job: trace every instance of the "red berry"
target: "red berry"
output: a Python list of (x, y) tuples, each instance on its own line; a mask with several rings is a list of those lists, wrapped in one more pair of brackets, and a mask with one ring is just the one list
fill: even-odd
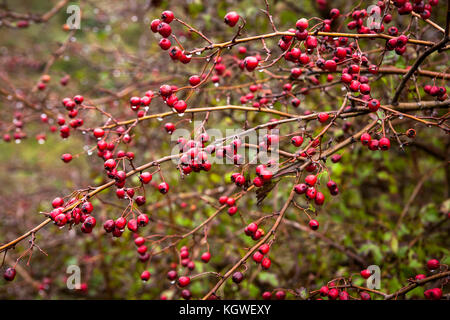
[(238, 284), (242, 281), (244, 277), (242, 273), (238, 271), (236, 272), (232, 275), (232, 281), (237, 284)]
[(311, 230), (317, 230), (319, 227), (319, 222), (316, 220), (313, 219), (309, 221), (309, 226)]
[(367, 269), (365, 269), (360, 272), (361, 276), (365, 279), (367, 279), (371, 276), (371, 272)]
[(178, 283), (180, 287), (185, 287), (189, 285), (190, 283), (190, 278), (186, 276), (183, 276), (178, 279)]
[(5, 271), (3, 276), (5, 280), (9, 281), (13, 281), (16, 275), (16, 270), (13, 268), (10, 267), (5, 270), (7, 271)]
[(253, 254), (252, 259), (257, 263), (259, 263), (263, 260), (264, 256), (261, 252), (257, 251)]
[(244, 59), (244, 64), (245, 68), (249, 71), (252, 71), (258, 66), (259, 62), (257, 58), (253, 56), (249, 56)]
[(271, 260), (268, 258), (264, 258), (261, 263), (262, 268), (267, 270), (268, 269), (270, 268), (271, 264)]
[(224, 18), (224, 22), (231, 27), (234, 27), (237, 23), (238, 22), (240, 17), (236, 12), (232, 11), (226, 14)]
[(148, 281), (150, 279), (151, 275), (149, 271), (146, 270), (142, 272), (140, 278), (141, 276), (141, 280), (146, 281)]
[(156, 33), (158, 31), (157, 29), (159, 25), (162, 22), (158, 19), (154, 19), (151, 23), (151, 28), (152, 32)]
[(174, 18), (174, 15), (172, 11), (167, 10), (167, 11), (162, 12), (161, 16), (161, 20), (166, 23), (168, 23), (168, 24), (172, 22)]
[(363, 134), (362, 134), (360, 139), (361, 139), (362, 144), (366, 146), (370, 143), (372, 139), (370, 135), (371, 134), (365, 133)]
[(385, 151), (390, 149), (390, 140), (388, 138), (384, 137), (379, 140), (378, 145), (381, 150)]
[(171, 47), (171, 43), (169, 39), (165, 38), (162, 38), (159, 43), (159, 47), (160, 46), (162, 50), (167, 50)]
[(166, 22), (162, 22), (157, 26), (157, 30), (159, 34), (165, 38), (169, 37), (171, 35), (172, 31), (172, 30), (169, 24), (165, 23)]
[(191, 86), (195, 86), (199, 84), (201, 81), (200, 77), (196, 75), (194, 75), (189, 78), (189, 82)]
[(152, 174), (148, 172), (143, 172), (140, 176), (140, 181), (144, 184), (149, 184), (147, 183), (151, 182), (152, 178)]
[(276, 299), (279, 300), (284, 300), (286, 296), (286, 293), (284, 291), (280, 290), (281, 291), (277, 291), (275, 295)]
[(308, 20), (304, 18), (299, 19), (296, 23), (296, 28), (301, 31), (302, 31), (308, 28)]
[(317, 176), (313, 175), (308, 175), (305, 179), (306, 184), (308, 184), (310, 186), (314, 186), (317, 181)]
[(436, 259), (430, 259), (427, 263), (427, 268), (430, 270), (435, 270), (439, 268), (440, 264), (440, 262)]
[(204, 263), (208, 263), (211, 257), (211, 254), (209, 252), (205, 252), (201, 255), (201, 259)]
[(330, 289), (328, 293), (328, 297), (332, 300), (338, 299), (337, 298), (339, 295), (339, 291), (335, 288), (331, 288), (333, 289)]
[(169, 185), (165, 182), (163, 182), (159, 184), (158, 188), (160, 193), (165, 194), (169, 191)]

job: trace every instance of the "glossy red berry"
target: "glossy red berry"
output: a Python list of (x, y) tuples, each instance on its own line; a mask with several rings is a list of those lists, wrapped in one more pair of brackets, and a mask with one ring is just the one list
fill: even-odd
[(10, 267), (5, 270), (7, 271), (5, 271), (3, 276), (5, 280), (9, 281), (13, 281), (16, 275), (16, 270), (13, 268)]
[(146, 270), (142, 272), (140, 278), (141, 276), (141, 280), (146, 281), (148, 281), (150, 279), (151, 275), (149, 271)]
[(172, 30), (169, 24), (165, 23), (166, 22), (162, 22), (157, 26), (157, 30), (159, 34), (165, 38), (169, 37), (171, 35), (172, 31)]
[(241, 283), (242, 282), (244, 277), (242, 273), (238, 271), (236, 272), (232, 275), (232, 281), (237, 284)]
[(253, 71), (258, 66), (259, 62), (257, 58), (253, 56), (249, 56), (244, 59), (244, 64), (245, 68), (249, 71)]
[(371, 134), (365, 133), (363, 134), (362, 134), (360, 139), (363, 145), (368, 146), (372, 139), (370, 135)]
[(440, 264), (439, 260), (435, 259), (431, 259), (427, 261), (427, 268), (430, 270), (435, 270), (439, 268)]
[(190, 283), (190, 278), (186, 276), (181, 276), (183, 277), (179, 277), (178, 281), (178, 285), (181, 287), (185, 287), (189, 285)]
[(224, 18), (224, 22), (231, 27), (234, 27), (238, 22), (240, 17), (236, 12), (232, 11), (226, 14)]
[(379, 140), (378, 145), (381, 150), (385, 151), (390, 149), (390, 140), (388, 138), (384, 137)]
[(271, 260), (268, 258), (264, 258), (261, 263), (262, 268), (267, 270), (268, 269), (270, 268), (271, 264)]
[(167, 10), (167, 11), (162, 12), (161, 16), (161, 20), (166, 23), (170, 24), (174, 19), (174, 15), (172, 11)]
[(365, 269), (360, 272), (361, 276), (365, 279), (367, 279), (371, 276), (371, 272), (367, 269)]
[(169, 191), (169, 187), (168, 183), (164, 182), (163, 182), (159, 184), (158, 188), (160, 193), (165, 194)]
[(147, 183), (151, 182), (152, 178), (152, 174), (148, 172), (144, 172), (142, 173), (141, 173), (140, 177), (140, 181), (144, 184), (149, 184)]
[(257, 251), (253, 254), (252, 259), (257, 263), (259, 263), (263, 260), (264, 256), (261, 252)]
[(210, 252), (205, 252), (201, 255), (201, 259), (204, 263), (208, 263), (210, 260), (211, 256)]
[(317, 230), (319, 227), (319, 222), (316, 220), (313, 219), (309, 221), (309, 226), (311, 230)]
[(304, 18), (299, 19), (296, 23), (296, 28), (301, 31), (302, 31), (308, 28), (308, 20)]

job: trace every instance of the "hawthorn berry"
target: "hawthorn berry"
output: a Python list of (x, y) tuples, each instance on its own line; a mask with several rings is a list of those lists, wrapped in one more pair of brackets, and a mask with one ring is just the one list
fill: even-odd
[(319, 222), (316, 220), (313, 219), (309, 221), (309, 226), (311, 230), (317, 230), (319, 227)]
[(172, 11), (166, 10), (168, 11), (163, 11), (161, 15), (161, 20), (166, 23), (170, 24), (174, 19), (174, 15)]
[(439, 268), (440, 264), (439, 260), (435, 259), (431, 259), (427, 261), (427, 268), (430, 270), (435, 270)]
[(169, 191), (169, 187), (168, 183), (164, 182), (163, 182), (159, 184), (158, 189), (161, 194), (165, 194)]
[(234, 11), (231, 11), (226, 14), (224, 18), (224, 21), (228, 26), (233, 27), (236, 25), (239, 20), (240, 16)]
[(211, 257), (211, 254), (209, 252), (205, 252), (201, 255), (201, 259), (204, 263), (208, 263)]
[(142, 174), (141, 172), (139, 179), (140, 177), (140, 181), (144, 184), (149, 184), (147, 183), (151, 182), (152, 178), (152, 174), (148, 172), (143, 172)]
[(244, 59), (244, 64), (245, 68), (249, 71), (253, 71), (258, 66), (259, 62), (257, 58), (253, 56), (249, 56)]
[(148, 281), (150, 279), (151, 275), (149, 271), (146, 270), (142, 272), (140, 278), (141, 276), (141, 280), (146, 281)]
[(185, 287), (189, 285), (190, 283), (190, 278), (186, 276), (181, 276), (183, 277), (179, 277), (178, 281), (178, 285), (181, 287)]
[(236, 272), (232, 275), (232, 281), (236, 283), (237, 284), (238, 284), (242, 281), (244, 277), (242, 273), (238, 271)]
[(365, 269), (360, 272), (361, 276), (365, 279), (367, 279), (371, 276), (371, 272), (367, 269)]
[(278, 290), (275, 294), (275, 298), (278, 300), (284, 300), (286, 298), (286, 294), (285, 291), (281, 290), (279, 292)]
[(368, 146), (372, 139), (371, 136), (367, 133), (363, 133), (365, 134), (362, 134), (360, 139), (363, 145)]
[(182, 298), (186, 300), (190, 300), (192, 296), (191, 292), (189, 291), (191, 290), (185, 289), (183, 290), (182, 290), (181, 294)]
[(271, 260), (268, 258), (264, 258), (261, 263), (262, 268), (267, 270), (268, 269), (270, 268), (271, 264)]
[(432, 288), (434, 289), (429, 289), (424, 292), (425, 299), (426, 298), (432, 300), (440, 300), (442, 297), (442, 290), (439, 288)]
[(390, 140), (388, 138), (384, 137), (379, 140), (378, 145), (381, 150), (385, 151), (390, 149)]
[(4, 279), (8, 281), (13, 281), (16, 275), (16, 270), (14, 268), (10, 267), (8, 267), (5, 271), (3, 275)]

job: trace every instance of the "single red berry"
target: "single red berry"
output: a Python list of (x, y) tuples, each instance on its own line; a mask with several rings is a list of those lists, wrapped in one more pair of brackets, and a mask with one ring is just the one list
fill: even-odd
[(361, 139), (362, 144), (366, 146), (370, 143), (372, 139), (370, 135), (371, 134), (365, 133), (363, 134), (362, 134), (360, 139)]
[(311, 230), (317, 230), (319, 227), (319, 222), (316, 220), (313, 219), (309, 221), (309, 226)]
[(379, 100), (375, 99), (373, 99), (369, 101), (368, 106), (370, 111), (375, 112), (379, 109), (380, 105), (380, 104)]
[(339, 293), (338, 289), (334, 288), (330, 289), (328, 293), (328, 297), (332, 300), (336, 300), (339, 295)]
[(276, 299), (279, 300), (284, 300), (286, 296), (286, 293), (284, 291), (280, 290), (281, 291), (277, 291), (275, 294)]
[(440, 267), (440, 263), (439, 260), (435, 259), (431, 259), (429, 260), (428, 260), (427, 264), (427, 268), (430, 270), (435, 270), (439, 268)]
[(390, 149), (390, 140), (388, 138), (384, 137), (380, 139), (378, 145), (381, 150), (385, 151)]
[(150, 279), (151, 275), (149, 271), (146, 270), (142, 272), (140, 278), (141, 276), (141, 280), (146, 281), (148, 281)]
[(154, 19), (151, 23), (151, 28), (152, 32), (156, 33), (159, 30), (157, 29), (159, 25), (162, 22), (158, 19)]
[(259, 63), (258, 59), (254, 56), (249, 56), (244, 59), (244, 63), (245, 67), (248, 71), (252, 71), (257, 67)]
[(264, 258), (261, 263), (262, 268), (267, 270), (268, 269), (270, 268), (271, 264), (271, 260), (268, 258)]
[(147, 214), (140, 214), (139, 216), (138, 214), (137, 221), (138, 225), (143, 227), (147, 225), (149, 222), (149, 218)]
[(191, 86), (195, 86), (199, 84), (201, 81), (200, 77), (196, 75), (194, 75), (189, 78), (189, 82)]
[(232, 275), (232, 281), (237, 284), (238, 284), (242, 281), (244, 277), (242, 273), (238, 271), (236, 272)]
[(159, 43), (159, 47), (160, 46), (162, 50), (167, 50), (171, 47), (171, 43), (169, 39), (165, 38), (162, 38)]
[(190, 283), (190, 278), (186, 276), (183, 276), (178, 279), (178, 283), (180, 287), (185, 287), (189, 285)]
[(232, 11), (226, 14), (224, 18), (224, 22), (231, 27), (234, 27), (237, 23), (238, 22), (240, 17), (236, 12)]
[(201, 255), (201, 259), (204, 263), (208, 263), (210, 261), (211, 255), (209, 252), (205, 252)]
[(132, 232), (137, 232), (138, 228), (138, 224), (136, 219), (130, 219), (127, 224), (128, 229)]
[(165, 38), (167, 38), (171, 35), (172, 31), (172, 30), (169, 24), (165, 23), (166, 22), (162, 22), (157, 26), (157, 30), (159, 34)]
[(308, 28), (308, 20), (304, 18), (299, 19), (296, 23), (296, 28), (301, 31), (302, 31)]
[(257, 251), (253, 254), (252, 258), (256, 263), (260, 263), (263, 260), (264, 256), (263, 254), (258, 251)]
[(61, 157), (62, 161), (66, 163), (70, 162), (72, 159), (73, 158), (71, 154), (67, 153), (65, 155), (64, 153)]
[(148, 172), (143, 172), (140, 176), (140, 181), (144, 184), (149, 184), (147, 183), (151, 182), (152, 178), (152, 174)]
[(16, 275), (16, 270), (13, 268), (10, 267), (5, 270), (7, 271), (5, 271), (3, 276), (5, 280), (9, 281), (13, 281)]
[(182, 290), (181, 294), (182, 298), (186, 300), (190, 300), (192, 296), (191, 292), (189, 291), (191, 290), (185, 289), (183, 290)]
[(362, 300), (371, 300), (371, 298), (370, 294), (369, 294), (366, 292), (360, 292), (360, 296)]
[(314, 186), (317, 181), (317, 176), (315, 175), (308, 175), (305, 179), (306, 184), (308, 184), (310, 186)]
[(360, 272), (361, 276), (365, 279), (367, 279), (371, 276), (371, 272), (367, 269), (365, 269)]
[(159, 184), (158, 188), (160, 193), (165, 194), (169, 191), (169, 187), (168, 183), (164, 182), (163, 182)]
[(166, 23), (170, 24), (173, 20), (174, 19), (174, 15), (172, 11), (167, 10), (167, 11), (162, 12), (161, 16), (161, 20)]
[(424, 296), (428, 299), (433, 300), (440, 300), (442, 297), (442, 290), (439, 288), (435, 288), (427, 290), (424, 292)]

